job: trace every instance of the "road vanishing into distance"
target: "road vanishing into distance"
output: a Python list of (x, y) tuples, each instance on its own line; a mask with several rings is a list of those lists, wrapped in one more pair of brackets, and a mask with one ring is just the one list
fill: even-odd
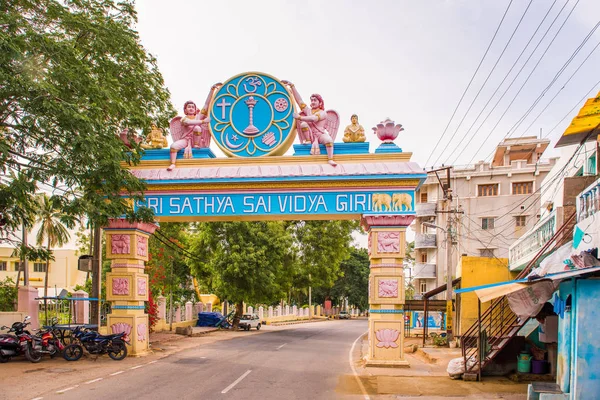
[[(299, 324), (271, 330), (267, 326), (264, 333), (243, 335), (232, 339), (219, 341), (187, 349), (153, 361), (145, 361), (143, 356), (135, 366), (124, 368), (115, 362), (113, 371), (104, 372), (102, 376), (80, 376), (64, 388), (36, 394), (35, 399), (60, 399), (64, 400), (97, 399), (226, 399), (230, 398), (243, 399), (364, 399), (356, 382), (350, 360), (350, 351), (354, 347), (352, 358), (356, 360), (359, 356), (360, 340), (353, 346), (359, 337), (366, 333), (369, 321), (363, 320), (333, 321)], [(76, 363), (68, 363), (69, 367), (76, 367)]]

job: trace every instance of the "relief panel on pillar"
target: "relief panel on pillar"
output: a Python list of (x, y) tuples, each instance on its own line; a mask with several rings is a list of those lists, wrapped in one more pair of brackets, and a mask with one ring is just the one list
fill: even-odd
[(404, 276), (380, 273), (381, 274), (371, 274), (369, 292), (369, 304), (405, 304), (404, 281), (403, 277)]
[(140, 260), (147, 261), (148, 261), (149, 257), (148, 252), (148, 236), (137, 234), (134, 236), (136, 240), (136, 258)]
[(370, 235), (375, 235), (372, 241), (371, 250), (371, 258), (404, 258), (405, 246), (405, 232), (398, 230), (389, 230), (380, 230), (372, 231)]
[(398, 320), (376, 320), (370, 321), (371, 327), (371, 332), (373, 332), (373, 336), (370, 342), (369, 358), (373, 360), (386, 361), (398, 361), (402, 362), (404, 359), (403, 348), (404, 330), (403, 319)]
[(108, 272), (106, 275), (106, 280), (107, 288), (106, 299), (110, 301), (122, 300), (129, 301), (147, 301), (148, 296), (147, 291), (147, 284), (148, 276), (149, 275), (131, 272)]
[(132, 234), (128, 233), (107, 233), (107, 237), (106, 250), (108, 259), (118, 259), (135, 258), (132, 249)]

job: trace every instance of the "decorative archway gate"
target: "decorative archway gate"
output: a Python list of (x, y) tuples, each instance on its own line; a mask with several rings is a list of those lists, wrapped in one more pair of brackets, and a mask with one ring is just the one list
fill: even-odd
[[(404, 152), (389, 140), (369, 154), (369, 143), (335, 143), (335, 166), (328, 163), (327, 144), (296, 144), (294, 156), (269, 156), (250, 159), (235, 153), (233, 158), (216, 158), (208, 148), (192, 149), (193, 158), (176, 160), (176, 168), (169, 170), (171, 152), (167, 149), (148, 150), (140, 164), (131, 168), (133, 174), (146, 181), (145, 205), (154, 210), (157, 221), (232, 221), (338, 219), (360, 220), (368, 235), (370, 263), (369, 294), (369, 363), (381, 365), (406, 365), (403, 350), (404, 314), (404, 284), (403, 259), (405, 251), (405, 231), (415, 217), (415, 190), (427, 176), (416, 163), (410, 161), (411, 154)], [(144, 303), (148, 296), (148, 277), (144, 272), (144, 262), (148, 260), (148, 238), (157, 227), (151, 224), (130, 224), (123, 220), (114, 220), (105, 228), (108, 258), (112, 260), (111, 271), (107, 275), (107, 300), (112, 302), (112, 313), (108, 317), (108, 325), (115, 331), (127, 330), (131, 336), (133, 354), (140, 354), (148, 350), (148, 318), (144, 311)], [(242, 126), (252, 126), (260, 132), (247, 134), (250, 139), (260, 138), (261, 133), (273, 133), (273, 122), (285, 101), (293, 112), (293, 99), (303, 108), (292, 85), (284, 91), (279, 90), (272, 96), (254, 92), (236, 93), (239, 98), (227, 95), (227, 89), (241, 82), (255, 83), (254, 78), (263, 79), (263, 87), (282, 83), (265, 74), (247, 73), (231, 79), (210, 95), (200, 117), (211, 116), (211, 132), (220, 147), (234, 145), (227, 127), (215, 134), (228, 111), (232, 128), (241, 137), (244, 131), (235, 127), (235, 118), (242, 119)], [(280, 153), (286, 150), (294, 136), (295, 124), (291, 123), (286, 131), (264, 136), (262, 142), (271, 144)], [(249, 117), (239, 117), (241, 107), (254, 111)], [(317, 145), (324, 155), (309, 155), (310, 150)], [(302, 122), (320, 122), (320, 116), (313, 114), (316, 118), (302, 118)], [(269, 101), (272, 107), (260, 107), (260, 101)], [(245, 99), (248, 104), (236, 108)]]

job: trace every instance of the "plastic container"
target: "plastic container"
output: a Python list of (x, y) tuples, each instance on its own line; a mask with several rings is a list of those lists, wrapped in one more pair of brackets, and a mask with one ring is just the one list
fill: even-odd
[(517, 358), (517, 371), (521, 373), (530, 373), (531, 371), (531, 365), (532, 355), (531, 355), (527, 353), (521, 353)]
[(534, 374), (544, 374), (548, 373), (548, 362), (544, 360), (532, 360), (531, 365), (531, 372)]

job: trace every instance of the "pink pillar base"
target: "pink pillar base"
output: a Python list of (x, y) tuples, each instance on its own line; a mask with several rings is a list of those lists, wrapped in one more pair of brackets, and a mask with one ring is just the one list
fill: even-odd
[(20, 286), (18, 290), (18, 311), (22, 312), (31, 317), (29, 329), (36, 329), (40, 327), (38, 313), (39, 309), (39, 305), (38, 300), (35, 299), (38, 297), (38, 292), (36, 288), (29, 286)]

